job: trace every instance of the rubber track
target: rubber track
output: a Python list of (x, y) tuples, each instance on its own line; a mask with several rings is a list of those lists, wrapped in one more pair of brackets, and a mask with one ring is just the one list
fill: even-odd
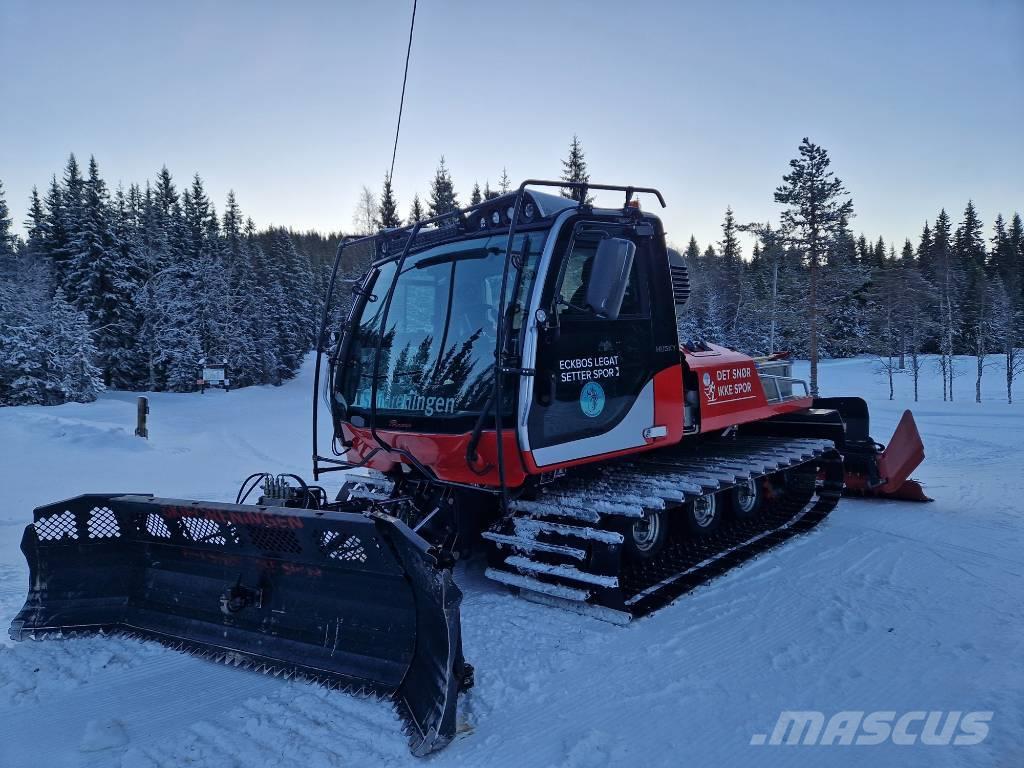
[[(553, 565), (567, 562), (553, 554), (494, 544), (488, 576), (502, 582), (509, 573), (586, 592), (586, 604), (628, 613), (632, 617), (644, 616), (747, 561), (817, 526), (837, 505), (843, 489), (842, 459), (828, 441), (757, 437), (718, 442), (695, 448), (672, 448), (603, 466), (599, 471), (554, 482), (540, 498), (581, 500), (583, 508), (594, 509), (607, 502), (609, 488), (614, 490), (620, 500), (631, 494), (648, 502), (638, 505), (646, 509), (668, 509), (668, 518), (699, 494), (725, 491), (737, 484), (722, 477), (726, 475), (764, 477), (775, 473), (766, 470), (778, 459), (787, 473), (787, 491), (774, 501), (766, 499), (756, 517), (748, 521), (726, 518), (717, 533), (703, 537), (691, 536), (679, 525), (670, 526), (670, 537), (661, 553), (651, 561), (629, 562), (622, 557), (622, 545), (593, 541), (585, 542), (588, 555), (586, 562), (572, 561), (582, 572), (618, 577), (618, 588), (597, 587), (545, 573), (526, 573), (502, 561), (518, 556)], [(632, 522), (627, 504), (614, 514), (602, 513), (597, 521), (583, 524), (597, 531), (625, 531)], [(549, 543), (581, 547), (581, 538), (546, 535), (541, 540)], [(566, 522), (565, 518), (528, 511), (513, 512), (542, 520)], [(507, 534), (514, 529), (514, 520), (500, 522), (495, 530)], [(802, 446), (809, 447), (800, 460), (789, 458)], [(670, 485), (694, 491), (665, 491)], [(522, 510), (536, 510), (536, 505), (522, 504)], [(519, 592), (525, 590), (519, 577)], [(565, 606), (577, 610), (586, 606)]]

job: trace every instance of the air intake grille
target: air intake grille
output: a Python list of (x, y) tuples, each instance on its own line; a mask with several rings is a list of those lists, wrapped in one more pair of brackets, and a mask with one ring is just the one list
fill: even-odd
[(670, 267), (670, 271), (674, 301), (677, 306), (683, 306), (687, 301), (690, 294), (690, 287), (687, 270), (685, 266), (672, 264)]

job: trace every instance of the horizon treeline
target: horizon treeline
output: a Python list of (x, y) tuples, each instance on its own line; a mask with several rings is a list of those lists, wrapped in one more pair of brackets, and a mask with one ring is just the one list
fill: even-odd
[(165, 166), (153, 181), (110, 192), (93, 157), (84, 171), (71, 154), (60, 178), (54, 176), (44, 194), (31, 190), (25, 238), (16, 238), (0, 184), (0, 404), (55, 404), (71, 400), (90, 401), (104, 388), (183, 392), (196, 390), (203, 362), (226, 362), (232, 386), (281, 382), (294, 376), (313, 340), (323, 292), (324, 265), (333, 257), (338, 235), (293, 232), (279, 226), (258, 230), (230, 192), (219, 216), (197, 173), (181, 191)]
[[(230, 193), (219, 217), (197, 174), (180, 193), (166, 167), (151, 182), (109, 192), (93, 159), (84, 174), (72, 154), (60, 179), (54, 177), (44, 195), (32, 190), (25, 239), (14, 236), (0, 184), (0, 404), (45, 403), (92, 399), (104, 387), (134, 390), (194, 391), (202, 360), (227, 361), (232, 386), (280, 382), (293, 376), (314, 340), (330, 268), (341, 233), (296, 232), (279, 226), (258, 230)], [(947, 400), (960, 393), (954, 382), (967, 373), (954, 356), (974, 356), (975, 399), (979, 399), (986, 358), (997, 353), (1005, 358), (1007, 398), (1011, 401), (1013, 380), (1024, 368), (1024, 226), (1019, 212), (997, 213), (988, 232), (970, 199), (956, 222), (944, 208), (913, 237), (896, 244), (853, 234), (854, 203), (831, 170), (828, 152), (805, 138), (773, 198), (783, 206), (778, 222), (744, 222), (727, 207), (720, 240), (702, 246), (692, 237), (681, 253), (689, 269), (692, 294), (679, 319), (680, 339), (714, 342), (756, 356), (785, 351), (812, 360), (811, 388), (817, 392), (817, 359), (871, 354), (889, 379), (904, 371), (913, 376), (915, 397), (926, 354), (935, 354)], [(379, 196), (364, 186), (353, 220), (354, 232), (364, 234), (402, 224), (397, 196), (386, 174)], [(406, 224), (457, 209), (461, 203), (443, 155), (424, 199), (413, 195)], [(561, 171), (563, 182), (588, 182), (590, 177), (580, 140), (574, 135)], [(505, 168), (497, 189), (473, 183), (469, 205), (513, 190)], [(341, 277), (358, 278), (369, 264), (369, 254), (354, 252), (341, 267)], [(748, 259), (740, 242), (745, 234), (755, 239)], [(348, 302), (343, 295), (335, 309), (340, 320)], [(561, 194), (578, 200), (580, 190), (566, 187)]]
[[(914, 391), (924, 370), (923, 354), (937, 354), (945, 399), (955, 398), (954, 381), (968, 373), (957, 366), (954, 355), (974, 355), (974, 395), (979, 400), (986, 357), (996, 353), (1005, 356), (1007, 399), (1012, 401), (1012, 381), (1024, 368), (1024, 230), (1019, 212), (997, 213), (987, 240), (981, 216), (969, 199), (957, 224), (944, 208), (918, 234), (897, 244), (853, 234), (854, 206), (841, 181), (835, 177), (827, 151), (805, 138), (773, 198), (785, 207), (778, 222), (741, 222), (730, 206), (725, 210), (721, 240), (702, 247), (692, 235), (682, 252), (690, 275), (692, 294), (678, 321), (681, 340), (710, 341), (757, 356), (784, 351), (812, 359), (812, 390), (817, 392), (816, 359), (875, 354), (893, 392), (893, 376), (906, 370), (914, 377)], [(398, 199), (387, 174), (379, 196), (365, 185), (352, 223), (362, 232), (402, 225)], [(460, 207), (454, 183), (443, 155), (429, 186), (426, 206), (414, 194), (406, 224)], [(590, 176), (580, 139), (574, 135), (562, 164), (562, 182), (589, 182)], [(513, 189), (504, 167), (498, 191), (474, 182), (469, 205)], [(748, 259), (744, 255), (741, 239), (745, 233), (756, 240)], [(579, 200), (579, 190), (564, 187), (561, 195)]]
[[(896, 244), (854, 235), (850, 222), (854, 208), (837, 218), (835, 226), (823, 232), (816, 264), (815, 298), (811, 302), (811, 260), (807, 247), (781, 224), (739, 222), (731, 207), (725, 211), (721, 240), (702, 247), (693, 236), (681, 253), (689, 269), (692, 293), (680, 322), (680, 338), (708, 340), (758, 356), (787, 351), (801, 358), (841, 358), (867, 354), (877, 357), (879, 370), (888, 377), (890, 399), (893, 394), (893, 376), (906, 371), (913, 379), (916, 401), (919, 378), (925, 374), (923, 354), (937, 354), (935, 373), (942, 374), (944, 399), (953, 400), (958, 391), (955, 380), (971, 372), (974, 399), (979, 401), (987, 356), (1004, 356), (1007, 400), (1012, 402), (1013, 379), (1024, 371), (1024, 233), (1020, 212), (996, 215), (988, 234), (972, 201), (968, 200), (957, 224), (944, 208), (915, 237)], [(756, 238), (748, 260), (740, 242), (743, 232)], [(956, 355), (974, 356), (973, 371), (957, 364)], [(816, 350), (812, 351), (810, 333), (812, 313), (817, 316)]]

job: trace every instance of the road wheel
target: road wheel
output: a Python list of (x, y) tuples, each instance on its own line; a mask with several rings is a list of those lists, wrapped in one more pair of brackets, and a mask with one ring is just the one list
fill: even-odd
[(633, 560), (648, 560), (655, 557), (663, 547), (668, 535), (668, 520), (663, 511), (653, 510), (646, 510), (643, 517), (629, 520), (623, 533), (625, 554)]
[(755, 517), (761, 508), (764, 495), (764, 486), (762, 478), (751, 478), (736, 485), (730, 492), (733, 513), (737, 519), (749, 519)]
[(710, 535), (720, 527), (722, 514), (722, 505), (718, 494), (706, 494), (695, 499), (688, 504), (684, 516), (686, 520), (687, 526), (691, 533), (700, 536)]

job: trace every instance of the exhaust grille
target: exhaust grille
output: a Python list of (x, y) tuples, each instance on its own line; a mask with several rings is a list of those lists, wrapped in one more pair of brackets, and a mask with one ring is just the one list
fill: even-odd
[(688, 277), (688, 272), (685, 265), (672, 264), (670, 267), (670, 272), (674, 301), (677, 306), (682, 306), (687, 302), (690, 294), (690, 285)]

